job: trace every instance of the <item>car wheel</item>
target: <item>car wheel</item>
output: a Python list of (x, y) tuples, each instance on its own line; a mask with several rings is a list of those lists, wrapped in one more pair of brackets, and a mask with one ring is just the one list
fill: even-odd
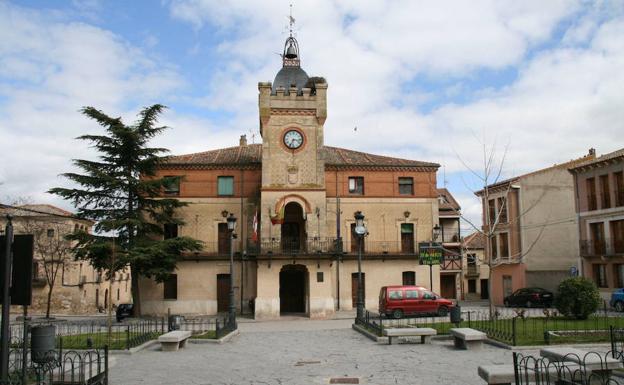
[(395, 309), (392, 314), (393, 314), (393, 318), (398, 319), (402, 318), (403, 316), (403, 311), (400, 309)]
[(532, 302), (531, 301), (527, 301), (526, 306), (528, 308), (532, 308), (533, 306)]
[(617, 301), (615, 304), (615, 310), (619, 312), (620, 312), (624, 311), (624, 303), (620, 302), (622, 301)]
[(448, 315), (449, 311), (447, 307), (445, 306), (440, 306), (438, 309), (437, 315), (441, 317), (444, 317)]

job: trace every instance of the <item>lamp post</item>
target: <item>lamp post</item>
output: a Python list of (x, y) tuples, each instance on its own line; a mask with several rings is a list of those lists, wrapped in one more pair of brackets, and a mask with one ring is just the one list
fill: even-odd
[(361, 211), (357, 211), (354, 215), (355, 221), (355, 227), (354, 231), (358, 237), (358, 288), (356, 308), (356, 315), (357, 319), (362, 319), (364, 311), (363, 286), (362, 281), (361, 265), (362, 251), (363, 239), (367, 232), (366, 228), (364, 225), (364, 216)]
[(234, 275), (233, 272), (234, 238), (235, 240), (234, 228), (235, 230), (237, 218), (231, 212), (227, 218), (227, 223), (230, 239), (230, 280), (229, 295), (228, 318), (228, 324), (232, 329), (236, 328), (236, 314), (234, 293), (233, 280)]
[[(441, 230), (438, 224), (436, 224), (432, 229), (432, 241), (430, 244), (431, 247), (433, 247), (433, 242), (435, 242), (439, 236)], [(430, 279), (430, 290), (433, 291), (432, 270), (433, 261), (430, 257), (429, 261)]]

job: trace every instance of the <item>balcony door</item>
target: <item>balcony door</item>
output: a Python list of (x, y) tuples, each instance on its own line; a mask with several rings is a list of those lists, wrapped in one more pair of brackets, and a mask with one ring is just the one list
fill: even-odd
[(604, 229), (604, 225), (601, 221), (597, 223), (590, 223), (590, 229), (592, 245), (592, 250), (594, 253), (594, 255), (602, 255), (606, 252), (605, 248)]
[(305, 243), (305, 222), (303, 214), (303, 208), (297, 202), (289, 202), (284, 209), (284, 221), (281, 227), (281, 236), (282, 250), (285, 252), (298, 252), (302, 250)]
[(230, 251), (230, 246), (229, 233), (227, 223), (218, 223), (218, 253), (224, 255), (229, 255)]
[(362, 244), (362, 251), (364, 254), (365, 248), (364, 237), (359, 237), (355, 231), (355, 227), (356, 227), (355, 223), (351, 223), (350, 227), (351, 231), (351, 248), (350, 248), (352, 253), (357, 253), (359, 249), (360, 241)]
[(407, 254), (414, 254), (414, 237), (413, 224), (409, 223), (402, 223), (401, 226), (401, 252)]

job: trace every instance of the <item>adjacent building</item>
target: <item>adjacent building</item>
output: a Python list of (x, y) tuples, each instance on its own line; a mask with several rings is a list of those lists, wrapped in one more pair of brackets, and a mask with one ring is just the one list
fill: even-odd
[(445, 298), (452, 299), (462, 299), (462, 270), (463, 262), (461, 244), (460, 222), (461, 214), (461, 207), (449, 191), (445, 188), (440, 188), (438, 192), (439, 216), (439, 239), (436, 240), (442, 243), (444, 257), (440, 266), (440, 295)]
[(130, 270), (125, 270), (116, 274), (111, 287), (103, 272), (97, 271), (87, 261), (75, 261), (71, 253), (71, 243), (65, 240), (66, 235), (78, 230), (90, 231), (93, 222), (78, 218), (69, 212), (54, 206), (43, 204), (29, 204), (17, 206), (0, 206), (0, 232), (4, 233), (6, 222), (6, 215), (11, 215), (15, 234), (32, 234), (34, 238), (33, 244), (32, 293), (32, 304), (28, 311), (37, 314), (44, 314), (46, 310), (49, 282), (54, 282), (51, 299), (50, 314), (91, 314), (105, 311), (108, 305), (109, 291), (111, 289), (112, 304), (131, 303)]
[(620, 150), (597, 157), (575, 165), (569, 169), (574, 179), (576, 210), (578, 214), (578, 234), (580, 241), (580, 268), (583, 275), (592, 279), (600, 289), (606, 300), (614, 288), (624, 288), (624, 148)]
[(464, 295), (463, 299), (470, 301), (479, 300), (485, 300), (489, 299), (488, 283), (489, 277), (489, 268), (488, 261), (485, 254), (485, 246), (486, 238), (483, 233), (476, 231), (463, 238), (462, 248), (463, 250), (464, 271), (463, 278), (463, 291)]
[[(301, 67), (297, 41), (289, 36), (284, 47), (283, 65), (272, 82), (258, 83), (261, 144), (250, 144), (243, 135), (237, 146), (172, 157), (157, 171), (160, 176), (181, 176), (180, 183), (169, 187), (163, 194), (176, 197), (189, 204), (178, 212), (185, 224), (181, 226), (166, 226), (166, 236), (189, 235), (204, 242), (204, 250), (184, 256), (168, 280), (162, 283), (143, 278), (140, 283), (142, 311), (147, 314), (164, 314), (168, 311), (181, 314), (216, 314), (229, 308), (228, 289), (233, 282), (237, 312), (251, 313), (258, 319), (277, 318), (284, 314), (299, 314), (314, 318), (331, 317), (337, 309), (349, 310), (355, 307), (358, 285), (358, 255), (361, 249), (363, 285), (366, 309), (377, 310), (380, 287), (385, 285), (417, 284), (441, 291), (441, 280), (448, 280), (455, 290), (461, 281), (459, 272), (462, 267), (440, 271), (440, 265), (432, 265), (430, 282), (429, 266), (419, 264), (418, 242), (432, 242), (433, 229), (439, 224), (439, 193), (436, 187), (436, 174), (439, 164), (395, 158), (324, 145), (324, 125), (328, 116), (327, 103), (328, 83), (322, 77), (309, 77)], [(368, 233), (361, 239), (355, 232), (355, 211), (363, 212)], [(458, 244), (458, 227), (449, 223), (442, 238), (450, 245)], [(231, 215), (237, 218), (236, 237), (231, 246), (226, 220)], [(234, 259), (234, 270), (230, 276), (229, 261), (230, 251)]]
[(517, 289), (525, 287), (540, 287), (555, 291), (560, 281), (570, 275), (570, 271), (578, 268), (579, 244), (576, 211), (574, 202), (575, 192), (575, 182), (567, 169), (595, 158), (594, 151), (581, 158), (495, 183), (475, 193), (482, 199), (484, 231), (487, 239), (485, 246), (486, 259), (491, 258), (492, 262), (491, 285), (491, 296), (494, 303), (498, 305), (503, 304), (503, 298)]

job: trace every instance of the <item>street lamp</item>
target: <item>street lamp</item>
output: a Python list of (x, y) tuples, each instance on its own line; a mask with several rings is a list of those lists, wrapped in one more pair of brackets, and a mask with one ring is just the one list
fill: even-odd
[(227, 225), (230, 238), (230, 281), (229, 296), (228, 317), (228, 321), (229, 325), (233, 330), (236, 326), (236, 314), (234, 294), (233, 279), (234, 276), (233, 271), (234, 240), (235, 236), (234, 232), (236, 225), (237, 219), (232, 212), (227, 218)]
[(364, 224), (364, 216), (361, 211), (357, 211), (354, 215), (355, 221), (355, 228), (354, 230), (358, 238), (358, 283), (357, 304), (356, 315), (357, 319), (362, 319), (364, 311), (363, 288), (362, 282), (361, 263), (362, 253), (363, 237), (367, 234), (367, 230)]

